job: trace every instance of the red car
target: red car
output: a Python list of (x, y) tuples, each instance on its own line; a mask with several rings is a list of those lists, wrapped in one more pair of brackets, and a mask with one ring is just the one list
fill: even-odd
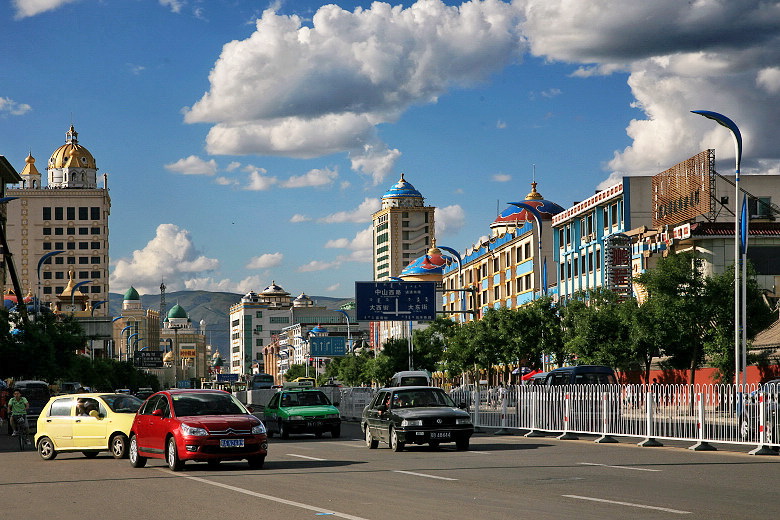
[(219, 390), (179, 390), (173, 389), (159, 392), (149, 397), (139, 409), (131, 427), (130, 436), (129, 458), (133, 467), (139, 468), (144, 466), (148, 458), (164, 459), (172, 471), (180, 471), (187, 460), (206, 462), (215, 467), (222, 460), (247, 460), (251, 469), (262, 468), (267, 452), (267, 438), (265, 425), (230, 393)]

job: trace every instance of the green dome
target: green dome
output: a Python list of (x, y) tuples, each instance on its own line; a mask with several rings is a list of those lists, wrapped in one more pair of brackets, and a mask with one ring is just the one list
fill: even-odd
[(124, 297), (125, 302), (126, 301), (131, 300), (140, 300), (140, 297), (138, 292), (132, 286), (125, 292)]
[(186, 311), (178, 304), (177, 304), (172, 307), (168, 313), (167, 318), (188, 318)]

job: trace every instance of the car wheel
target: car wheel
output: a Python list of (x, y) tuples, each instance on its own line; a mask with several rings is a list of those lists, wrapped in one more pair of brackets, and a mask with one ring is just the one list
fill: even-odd
[(332, 438), (339, 438), (341, 434), (341, 429), (340, 425), (332, 428), (331, 433)]
[(168, 440), (166, 453), (167, 455), (167, 461), (169, 468), (173, 471), (179, 471), (184, 467), (184, 462), (180, 460), (178, 455), (175, 438), (171, 437)]
[(405, 444), (399, 441), (397, 433), (395, 429), (391, 427), (390, 434), (390, 448), (395, 452), (399, 452), (403, 451)]
[(127, 437), (123, 434), (117, 434), (111, 438), (110, 443), (111, 453), (115, 459), (122, 459), (127, 457), (128, 453), (128, 441)]
[(262, 469), (264, 465), (265, 457), (266, 456), (257, 456), (255, 457), (251, 457), (247, 459), (249, 467), (252, 469)]
[(96, 458), (99, 453), (98, 451), (82, 451), (83, 454), (86, 458), (91, 459)]
[(469, 438), (463, 438), (461, 439), (457, 439), (456, 442), (456, 449), (459, 451), (468, 451), (470, 442), (469, 443)]
[(438, 441), (430, 441), (429, 444), (430, 448), (433, 449), (438, 449), (440, 445), (440, 442)]
[(365, 427), (365, 440), (366, 446), (370, 449), (376, 449), (378, 446), (378, 440), (374, 439), (371, 433), (370, 429), (367, 424)]
[(51, 460), (55, 458), (58, 453), (55, 449), (53, 442), (50, 438), (46, 437), (39, 438), (38, 447), (38, 451), (40, 455), (43, 460)]
[(285, 424), (284, 422), (280, 422), (279, 425), (279, 434), (281, 439), (288, 439), (289, 437), (289, 433), (288, 428)]
[(133, 435), (130, 440), (129, 450), (129, 454), (128, 454), (131, 465), (135, 468), (141, 468), (145, 466), (147, 461), (147, 458), (139, 455), (138, 451), (138, 447), (137, 436)]

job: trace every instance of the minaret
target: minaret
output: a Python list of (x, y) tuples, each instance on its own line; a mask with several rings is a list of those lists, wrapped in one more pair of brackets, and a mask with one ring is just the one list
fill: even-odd
[(21, 173), (22, 181), (22, 188), (27, 189), (41, 189), (41, 175), (35, 166), (35, 160), (30, 153), (25, 160), (26, 165)]

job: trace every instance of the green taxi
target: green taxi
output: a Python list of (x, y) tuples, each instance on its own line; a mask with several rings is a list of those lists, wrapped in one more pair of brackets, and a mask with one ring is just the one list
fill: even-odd
[(290, 434), (311, 433), (320, 438), (324, 432), (329, 432), (334, 439), (340, 437), (341, 421), (339, 411), (323, 392), (315, 389), (298, 388), (296, 389), (284, 389), (276, 393), (264, 409), (264, 422), (266, 426), (268, 438), (277, 432), (282, 439), (287, 439)]

